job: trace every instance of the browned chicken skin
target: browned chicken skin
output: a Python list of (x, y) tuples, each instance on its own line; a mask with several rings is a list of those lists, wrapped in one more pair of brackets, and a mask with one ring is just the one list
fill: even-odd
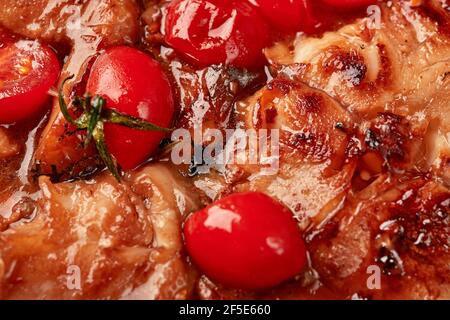
[[(227, 165), (222, 172), (212, 169), (208, 173), (192, 174), (184, 166), (176, 167), (163, 162), (150, 164), (127, 174), (121, 185), (105, 171), (88, 180), (54, 183), (42, 175), (27, 195), (17, 181), (4, 194), (11, 199), (0, 203), (0, 299), (28, 298), (101, 299), (269, 298), (312, 299), (316, 298), (421, 299), (450, 299), (450, 122), (447, 118), (450, 95), (450, 20), (447, 1), (427, 0), (414, 9), (407, 0), (389, 2), (381, 6), (381, 25), (375, 28), (364, 18), (325, 34), (283, 41), (266, 50), (273, 79), (266, 83), (263, 71), (249, 72), (217, 66), (196, 70), (184, 62), (169, 48), (161, 47), (160, 14), (155, 14), (164, 1), (144, 1), (145, 5), (131, 0), (57, 1), (5, 0), (0, 2), (0, 25), (25, 37), (40, 39), (70, 53), (64, 65), (61, 80), (73, 73), (77, 77), (65, 87), (67, 101), (72, 90), (83, 90), (83, 82), (92, 60), (101, 49), (114, 45), (136, 44), (147, 49), (163, 63), (173, 81), (179, 106), (179, 114), (175, 126), (192, 130), (201, 124), (203, 128), (280, 129), (280, 160), (277, 175), (262, 174), (261, 165)], [(303, 232), (309, 252), (308, 267), (292, 281), (267, 291), (247, 292), (223, 288), (198, 273), (185, 256), (180, 231), (184, 216), (227, 194), (249, 190), (265, 192), (282, 202), (291, 209)], [(39, 161), (45, 174), (55, 165), (62, 179), (97, 167), (94, 150), (82, 150), (77, 135), (70, 135), (56, 103), (34, 153), (34, 161)], [(20, 153), (25, 140), (17, 138), (9, 128), (0, 128), (0, 165)], [(369, 269), (374, 267), (381, 272), (381, 288), (368, 288)], [(68, 285), (75, 268), (81, 272), (80, 289)], [(140, 23), (148, 25), (145, 34), (140, 34)]]

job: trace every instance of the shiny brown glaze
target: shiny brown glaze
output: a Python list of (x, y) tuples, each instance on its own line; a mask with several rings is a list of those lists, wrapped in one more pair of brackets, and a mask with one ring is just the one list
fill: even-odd
[[(450, 20), (447, 1), (425, 0), (420, 7), (410, 7), (406, 0), (381, 4), (381, 24), (379, 29), (368, 28), (367, 19), (347, 15), (326, 28), (327, 32), (309, 36), (300, 35), (294, 43), (293, 35), (281, 35), (276, 44), (265, 51), (270, 62), (266, 70), (246, 71), (214, 66), (199, 70), (182, 61), (173, 50), (165, 46), (160, 30), (166, 1), (100, 0), (91, 1), (5, 0), (0, 2), (0, 25), (18, 36), (41, 40), (53, 46), (64, 64), (60, 81), (72, 73), (77, 76), (65, 89), (67, 101), (72, 91), (82, 92), (89, 67), (100, 50), (118, 44), (133, 45), (147, 51), (162, 63), (173, 83), (179, 108), (175, 126), (192, 130), (197, 127), (208, 128), (280, 129), (280, 169), (276, 176), (261, 175), (261, 165), (228, 165), (221, 171), (196, 174), (185, 165), (176, 167), (167, 162), (164, 154), (127, 175), (120, 185), (106, 172), (102, 172), (94, 151), (81, 148), (81, 139), (65, 122), (55, 101), (49, 114), (21, 124), (0, 127), (0, 299), (28, 298), (63, 299), (183, 299), (187, 298), (216, 299), (254, 298), (323, 299), (426, 299), (450, 298), (450, 191), (450, 157), (448, 109), (450, 98)], [(227, 194), (249, 190), (265, 192), (287, 205), (298, 220), (308, 245), (309, 265), (304, 272), (288, 283), (264, 292), (246, 292), (223, 288), (198, 273), (185, 254), (180, 229), (186, 215)], [(76, 265), (81, 270), (81, 290), (68, 289), (68, 268)], [(371, 265), (381, 269), (381, 290), (367, 287), (368, 269)]]

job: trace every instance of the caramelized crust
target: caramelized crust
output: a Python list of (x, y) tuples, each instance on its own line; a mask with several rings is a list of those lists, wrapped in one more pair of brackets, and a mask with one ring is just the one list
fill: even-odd
[[(312, 261), (325, 286), (348, 294), (357, 293), (360, 297), (397, 299), (444, 298), (449, 295), (449, 254), (448, 250), (449, 238), (449, 209), (450, 194), (447, 188), (439, 184), (418, 177), (404, 182), (395, 178), (390, 181), (380, 179), (372, 187), (350, 199), (345, 208), (337, 214), (311, 242)], [(363, 279), (367, 279), (367, 268), (371, 265), (378, 265), (383, 272), (382, 291), (367, 290)]]
[(411, 8), (408, 1), (396, 1), (382, 6), (380, 26), (372, 25), (373, 21), (368, 18), (342, 28), (336, 32), (325, 33), (322, 38), (306, 38), (297, 42), (292, 62), (306, 65), (304, 71), (296, 76), (310, 85), (321, 89), (339, 100), (345, 107), (363, 117), (373, 117), (377, 112), (390, 111), (402, 115), (412, 115), (426, 105), (430, 115), (437, 116), (435, 112), (442, 111), (446, 106), (441, 103), (448, 98), (448, 80), (446, 75), (449, 70), (450, 40), (446, 25), (434, 19), (437, 15), (444, 21), (448, 21), (450, 17), (448, 10), (437, 4), (440, 1), (428, 1), (418, 9)]
[(188, 198), (179, 195), (188, 194), (186, 182), (172, 174), (169, 168), (157, 164), (135, 172), (121, 185), (109, 174), (98, 176), (95, 180), (83, 182), (52, 184), (48, 178), (40, 178), (40, 192), (36, 201), (30, 202), (34, 209), (28, 217), (32, 222), (24, 220), (10, 225), (0, 236), (0, 299), (173, 299), (186, 299), (192, 290), (193, 280), (182, 254), (182, 243), (180, 229), (182, 215), (198, 208), (198, 201), (195, 196)]

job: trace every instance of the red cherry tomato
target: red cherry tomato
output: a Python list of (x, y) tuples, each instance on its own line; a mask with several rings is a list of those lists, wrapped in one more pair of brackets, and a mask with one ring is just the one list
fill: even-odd
[(14, 40), (12, 36), (5, 30), (0, 26), (0, 48), (3, 48), (7, 45), (11, 44)]
[[(87, 85), (87, 91), (93, 95), (100, 95), (106, 99), (107, 103), (106, 107), (133, 116), (137, 117), (162, 127), (170, 127), (174, 112), (174, 102), (170, 82), (158, 62), (139, 50), (128, 47), (114, 47), (99, 56), (93, 66)], [(156, 131), (143, 131), (129, 128), (118, 125), (106, 123), (104, 128), (106, 143), (110, 151), (124, 170), (130, 170), (142, 163), (156, 150), (164, 134)]]
[(351, 10), (361, 8), (365, 6), (368, 6), (377, 2), (377, 0), (322, 0), (324, 3), (333, 7), (344, 10)]
[(306, 259), (306, 249), (298, 227), (291, 213), (288, 209), (265, 194), (253, 192), (230, 195), (191, 215), (184, 224), (184, 234), (187, 250), (194, 263), (210, 278), (228, 287), (253, 290), (273, 287), (291, 278), (303, 270)]
[(300, 31), (304, 25), (305, 21), (305, 0), (280, 0), (276, 1), (272, 0), (249, 0), (250, 3), (255, 4), (261, 13), (273, 26), (282, 31), (291, 32)]
[(321, 28), (324, 23), (323, 18), (319, 17), (320, 16), (317, 12), (318, 8), (313, 6), (311, 0), (300, 0), (303, 4), (304, 11), (304, 15), (302, 29), (301, 31), (303, 31), (307, 33), (313, 33), (317, 31)]
[(14, 41), (6, 36), (2, 36), (0, 46), (0, 123), (12, 123), (29, 118), (41, 111), (49, 98), (48, 91), (57, 81), (59, 74), (59, 63), (55, 53), (47, 46), (35, 41), (24, 40)]
[(247, 68), (257, 67), (265, 63), (262, 50), (269, 42), (269, 32), (266, 24), (255, 8), (248, 3), (240, 0), (175, 0), (168, 6), (165, 25), (165, 38), (167, 43), (186, 57), (188, 61), (199, 66), (204, 66), (223, 63), (238, 67)]

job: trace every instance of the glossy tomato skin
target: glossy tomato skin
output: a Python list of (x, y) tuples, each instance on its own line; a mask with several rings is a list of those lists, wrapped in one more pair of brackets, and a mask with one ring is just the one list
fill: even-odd
[(275, 286), (293, 277), (302, 271), (306, 260), (306, 249), (298, 227), (291, 213), (288, 209), (265, 194), (254, 192), (248, 192), (231, 195), (218, 201), (202, 210), (191, 215), (186, 221), (184, 227), (184, 234), (187, 250), (194, 264), (211, 279), (227, 287), (252, 290), (265, 289)]
[(59, 76), (60, 69), (59, 62), (56, 55), (52, 49), (47, 46), (36, 41), (22, 40), (14, 41), (10, 38), (2, 37), (4, 41), (0, 48), (0, 123), (11, 123), (16, 122), (30, 118), (42, 111), (50, 97), (48, 94), (49, 89), (55, 84)]
[(165, 37), (167, 44), (175, 49), (193, 64), (201, 67), (221, 63), (243, 68), (254, 68), (264, 64), (263, 48), (269, 44), (269, 30), (267, 24), (254, 7), (245, 1), (239, 0), (175, 0), (167, 8), (165, 23)]
[[(171, 85), (160, 64), (144, 53), (136, 49), (123, 46), (117, 46), (109, 49), (98, 57), (91, 70), (87, 85), (87, 91), (93, 95), (100, 95), (106, 99), (107, 103), (106, 107), (114, 109), (122, 113), (137, 117), (162, 127), (170, 127), (174, 112), (174, 103)], [(109, 151), (114, 155), (123, 170), (133, 169), (148, 159), (155, 151), (164, 135), (163, 133), (154, 131), (143, 131), (106, 123), (105, 128), (105, 138)]]
[(324, 3), (335, 8), (342, 10), (351, 10), (358, 9), (377, 3), (377, 0), (320, 0)]
[(322, 25), (327, 23), (323, 20), (329, 20), (329, 16), (325, 19), (317, 12), (322, 9), (317, 7), (317, 2), (314, 6), (313, 0), (302, 0), (303, 3), (304, 13), (302, 28), (301, 32), (302, 31), (308, 34), (312, 34), (320, 30)]
[(0, 26), (0, 48), (4, 48), (7, 45), (12, 44), (10, 43), (14, 40), (11, 34), (5, 30)]
[(272, 0), (249, 0), (250, 3), (255, 4), (261, 13), (270, 23), (273, 26), (279, 30), (287, 32), (293, 32), (300, 31), (305, 24), (305, 2), (310, 0), (280, 0), (276, 1)]

